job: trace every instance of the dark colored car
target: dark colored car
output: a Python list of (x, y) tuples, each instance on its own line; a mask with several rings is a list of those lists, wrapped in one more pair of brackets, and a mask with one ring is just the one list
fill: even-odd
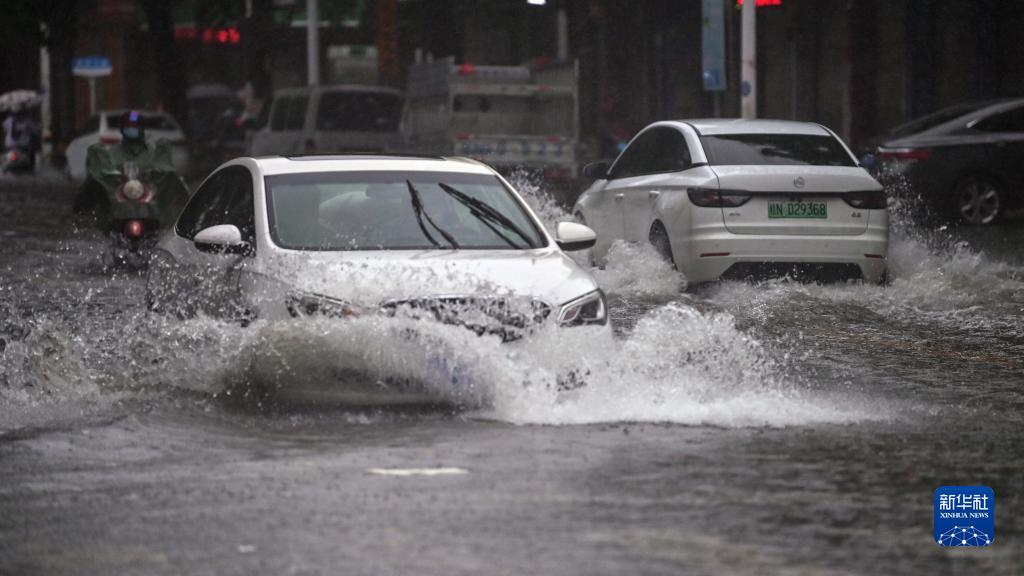
[(1024, 197), (1024, 98), (955, 105), (896, 128), (883, 141), (877, 150), (876, 174), (883, 183), (906, 179), (914, 191), (927, 201), (942, 215), (960, 219), (971, 224), (989, 224), (996, 221), (1009, 209), (1020, 207)]

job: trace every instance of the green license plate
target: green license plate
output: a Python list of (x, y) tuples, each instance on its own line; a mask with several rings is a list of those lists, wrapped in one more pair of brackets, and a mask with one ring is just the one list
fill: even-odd
[(824, 202), (769, 202), (768, 207), (768, 215), (769, 219), (780, 218), (824, 219), (827, 219), (827, 204)]

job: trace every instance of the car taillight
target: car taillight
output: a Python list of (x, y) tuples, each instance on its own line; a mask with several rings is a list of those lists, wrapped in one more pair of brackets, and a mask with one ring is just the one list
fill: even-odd
[(879, 148), (877, 156), (881, 160), (921, 161), (929, 159), (933, 150), (926, 148)]
[(885, 209), (887, 206), (887, 200), (883, 190), (875, 190), (873, 191), (857, 191), (845, 193), (843, 197), (847, 204), (854, 208), (861, 209)]
[(144, 230), (144, 226), (142, 221), (136, 220), (129, 220), (125, 225), (125, 234), (130, 237), (136, 238), (140, 238), (143, 234)]
[(689, 199), (695, 205), (701, 207), (738, 207), (750, 200), (751, 194), (747, 192), (706, 188), (690, 188), (687, 190)]

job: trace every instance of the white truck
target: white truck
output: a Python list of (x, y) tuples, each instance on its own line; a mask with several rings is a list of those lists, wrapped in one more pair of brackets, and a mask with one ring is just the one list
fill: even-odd
[(410, 151), (428, 154), (466, 156), (480, 160), (504, 172), (519, 168), (540, 172), (549, 180), (570, 180), (577, 176), (578, 110), (578, 66), (575, 61), (539, 67), (458, 65), (450, 58), (414, 64), (409, 71), (402, 129)]

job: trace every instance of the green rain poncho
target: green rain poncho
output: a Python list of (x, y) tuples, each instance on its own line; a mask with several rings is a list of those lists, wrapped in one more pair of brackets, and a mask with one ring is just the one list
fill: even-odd
[[(171, 160), (171, 147), (168, 141), (160, 140), (152, 144), (142, 143), (120, 143), (110, 146), (95, 144), (88, 148), (86, 161), (88, 178), (97, 183), (105, 190), (110, 208), (110, 217), (113, 221), (133, 218), (159, 220), (161, 228), (172, 225), (188, 199), (188, 191), (182, 180), (176, 173)], [(126, 181), (124, 169), (125, 165), (134, 165), (138, 172), (138, 178), (153, 185), (156, 190), (156, 197), (153, 203), (123, 202), (116, 199), (116, 190)]]

